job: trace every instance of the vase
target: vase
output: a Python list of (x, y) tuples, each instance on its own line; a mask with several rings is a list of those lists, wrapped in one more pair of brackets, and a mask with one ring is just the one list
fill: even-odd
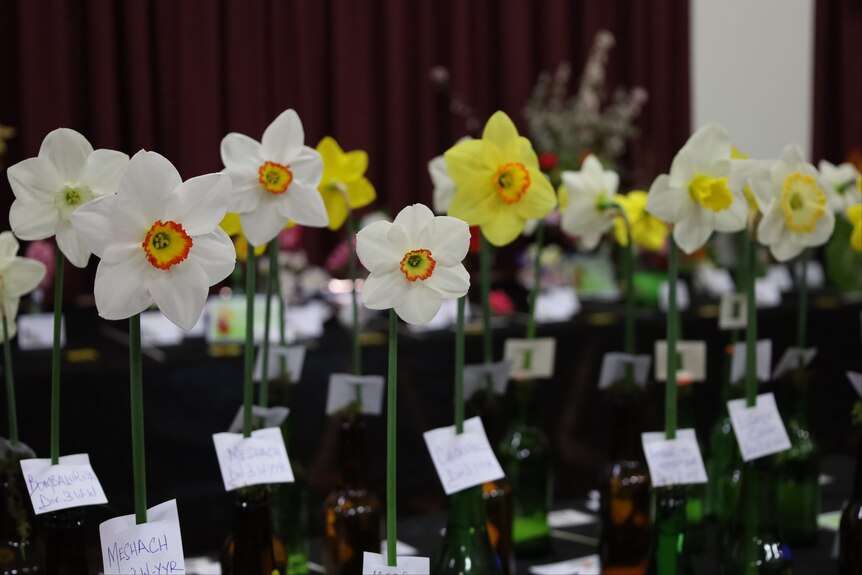
[(271, 575), (275, 572), (285, 573), (285, 548), (280, 538), (273, 533), (270, 511), (270, 498), (268, 486), (253, 486), (237, 490), (233, 509), (232, 530), (223, 547), (221, 558), (222, 575)]
[(501, 573), (498, 558), (491, 545), (488, 532), (486, 514), (481, 487), (477, 486), (450, 495), (450, 509), (441, 551), (433, 570), (434, 575), (492, 575)]
[(44, 549), (35, 529), (35, 516), (20, 465), (20, 460), (36, 458), (34, 451), (19, 441), (14, 443), (4, 438), (0, 438), (0, 575), (25, 574), (41, 573)]

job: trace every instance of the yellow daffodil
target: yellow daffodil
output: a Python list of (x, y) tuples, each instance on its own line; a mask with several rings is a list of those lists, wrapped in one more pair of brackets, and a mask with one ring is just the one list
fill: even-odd
[(323, 198), (326, 209), (329, 215), (329, 230), (337, 230), (342, 226), (350, 210), (367, 206), (376, 199), (376, 191), (365, 175), (369, 159), (365, 151), (359, 150), (344, 152), (334, 139), (328, 136), (322, 139), (316, 148), (323, 160), (323, 174), (318, 189)]
[[(620, 195), (615, 198), (616, 202), (624, 212), (630, 224), (632, 238), (635, 244), (651, 251), (659, 251), (664, 247), (668, 233), (668, 228), (665, 223), (651, 215), (646, 209), (648, 194), (644, 191), (637, 190), (630, 192), (626, 195)], [(624, 219), (619, 216), (614, 219), (614, 233), (616, 241), (623, 246), (628, 245), (628, 236)]]
[(862, 204), (856, 204), (846, 209), (846, 214), (848, 219), (853, 226), (850, 241), (851, 247), (858, 252), (862, 252)]
[(497, 246), (503, 246), (513, 241), (523, 230), (527, 220), (543, 218), (555, 208), (557, 202), (553, 188), (544, 174), (540, 171), (537, 156), (528, 139), (520, 136), (511, 119), (505, 113), (497, 111), (487, 122), (482, 138), (456, 144), (445, 153), (446, 167), (457, 189), (448, 211), (449, 215), (463, 220), (469, 224), (479, 226), (490, 243)]

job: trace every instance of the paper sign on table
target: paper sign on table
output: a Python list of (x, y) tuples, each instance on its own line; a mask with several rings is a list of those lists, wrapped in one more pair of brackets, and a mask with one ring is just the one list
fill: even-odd
[(616, 382), (624, 380), (626, 365), (633, 365), (634, 369), (634, 381), (637, 385), (645, 386), (646, 384), (652, 359), (649, 355), (631, 355), (620, 352), (608, 352), (603, 357), (598, 386), (599, 390), (609, 388)]
[(793, 282), (788, 269), (785, 265), (777, 264), (768, 267), (766, 275), (766, 279), (777, 287), (782, 292), (792, 291), (793, 287)]
[(172, 322), (159, 311), (145, 311), (140, 314), (141, 342), (144, 347), (152, 347), (173, 346), (181, 344), (185, 336), (185, 331)]
[(484, 389), (487, 384), (487, 378), (490, 377), (494, 392), (500, 395), (504, 395), (508, 385), (512, 365), (510, 361), (505, 360), (500, 362), (466, 365), (463, 372), (464, 396), (464, 400), (468, 399), (481, 389)]
[(570, 508), (569, 509), (555, 510), (548, 512), (547, 518), (548, 526), (554, 529), (559, 529), (572, 527), (594, 523), (598, 521), (597, 515), (586, 513)]
[(357, 388), (361, 398), (362, 413), (370, 415), (379, 415), (382, 411), (385, 382), (383, 377), (377, 375), (357, 376), (350, 374), (336, 373), (330, 375), (326, 408), (326, 413), (331, 415), (357, 401)]
[(553, 287), (539, 293), (537, 297), (535, 315), (536, 321), (542, 323), (567, 321), (579, 312), (581, 308), (580, 302), (574, 289), (567, 287)]
[[(678, 360), (677, 367), (677, 378), (686, 377), (692, 382), (705, 380), (706, 367), (706, 344), (702, 341), (677, 341)], [(667, 341), (660, 340), (655, 343), (655, 381), (665, 381), (667, 377)]]
[(749, 461), (790, 449), (791, 444), (783, 422), (779, 413), (772, 393), (757, 395), (756, 405), (750, 408), (746, 407), (746, 399), (729, 400), (727, 404), (732, 426), (744, 461)]
[[(677, 280), (676, 298), (677, 310), (680, 311), (684, 311), (688, 309), (690, 304), (690, 298), (687, 284), (682, 280)], [(660, 310), (666, 313), (668, 308), (669, 290), (669, 284), (665, 281), (659, 286), (658, 301)]]
[[(18, 345), (21, 350), (29, 350), (53, 349), (53, 336), (54, 316), (50, 313), (40, 313), (38, 314), (23, 314), (18, 316), (17, 321), (18, 332), (17, 339)], [(60, 339), (61, 347), (65, 347), (66, 337), (65, 322), (65, 318), (61, 316)]]
[(429, 558), (421, 557), (396, 557), (396, 566), (391, 567), (387, 565), (387, 561), (384, 555), (370, 552), (363, 552), (363, 560), (362, 575), (430, 575), (430, 562)]
[(813, 348), (801, 349), (797, 347), (790, 347), (784, 353), (774, 369), (772, 377), (774, 380), (779, 378), (787, 372), (796, 369), (800, 366), (800, 357), (802, 360), (802, 368), (807, 367), (813, 360), (817, 354), (817, 349)]
[[(772, 348), (772, 344), (771, 340), (759, 340), (756, 345), (756, 376), (758, 381), (764, 382), (769, 381), (770, 375)], [(737, 342), (734, 345), (731, 367), (731, 381), (735, 382), (746, 379), (746, 342)]]
[(650, 474), (651, 486), (658, 487), (669, 485), (695, 484), (706, 483), (708, 479), (694, 429), (678, 429), (674, 440), (667, 439), (664, 432), (650, 432), (642, 434), (642, 443)]
[[(306, 348), (302, 346), (285, 346), (274, 344), (270, 344), (268, 360), (268, 377), (271, 379), (276, 378), (280, 372), (281, 358), (285, 358), (288, 372), (289, 380), (292, 383), (298, 383), (301, 377), (302, 370), (304, 363)], [(262, 348), (259, 346), (254, 368), (254, 381), (259, 382), (262, 377), (262, 368), (263, 364), (262, 353)]]
[(20, 461), (24, 479), (35, 513), (40, 514), (70, 508), (107, 503), (107, 499), (98, 478), (91, 466), (87, 454), (60, 456), (58, 464), (51, 466), (51, 459), (24, 459)]
[(511, 362), (511, 368), (510, 377), (515, 378), (547, 378), (553, 375), (556, 339), (552, 338), (516, 339), (509, 339), (505, 340), (504, 359)]
[(534, 575), (599, 575), (601, 572), (601, 567), (599, 555), (596, 554), (588, 556), (544, 565), (535, 565), (530, 567), (530, 573)]
[(727, 294), (733, 293), (735, 289), (735, 284), (730, 274), (727, 269), (703, 265), (698, 267), (695, 273), (695, 279), (696, 285), (708, 295), (714, 298), (719, 298)]
[[(289, 414), (289, 408), (282, 406), (275, 406), (267, 408), (255, 405), (252, 405), (252, 415), (253, 421), (259, 423), (262, 419), (263, 423), (257, 427), (280, 427)], [(228, 429), (229, 433), (240, 433), (243, 428), (243, 412), (245, 408), (241, 405)]]
[(251, 437), (245, 439), (242, 434), (222, 432), (214, 434), (213, 438), (224, 484), (227, 491), (250, 485), (276, 483), (290, 483), (295, 481), (286, 450), (282, 434), (280, 428), (264, 428), (252, 432)]
[[(444, 300), (436, 315), (430, 321), (425, 324), (407, 324), (408, 331), (419, 333), (444, 330), (449, 328), (455, 325), (457, 321), (457, 300)], [(465, 302), (465, 318), (471, 317), (471, 311), (469, 302)]]
[(323, 334), (325, 322), (331, 317), (332, 311), (330, 307), (327, 303), (317, 300), (312, 300), (304, 305), (289, 306), (286, 311), (287, 319), (287, 324), (291, 327), (294, 332), (295, 336), (299, 338), (310, 339), (321, 337)]
[[(824, 271), (819, 261), (811, 259), (808, 260), (806, 267), (806, 278), (808, 287), (814, 289), (819, 289), (823, 287), (825, 282)], [(802, 262), (797, 261), (795, 264), (794, 271), (797, 279), (801, 281), (802, 273)], [(799, 281), (796, 282), (798, 285)]]
[(858, 395), (862, 398), (862, 373), (850, 371), (846, 374), (851, 385)]
[(464, 421), (464, 433), (456, 434), (454, 425), (427, 431), (423, 435), (436, 470), (447, 495), (478, 485), (504, 477), (504, 473), (491, 448), (480, 418), (474, 417)]
[(782, 291), (774, 281), (767, 278), (757, 278), (755, 281), (755, 303), (758, 308), (776, 307), (782, 302)]
[(170, 500), (147, 510), (147, 523), (136, 524), (136, 518), (134, 514), (114, 518), (102, 523), (99, 527), (104, 571), (105, 575), (150, 574), (186, 574), (176, 500)]
[(739, 329), (745, 327), (747, 323), (747, 296), (743, 293), (731, 293), (733, 292), (722, 295), (720, 303), (719, 328), (725, 330)]

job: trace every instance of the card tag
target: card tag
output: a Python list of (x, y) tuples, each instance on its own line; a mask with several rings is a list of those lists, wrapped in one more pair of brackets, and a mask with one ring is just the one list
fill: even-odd
[(787, 292), (793, 290), (793, 282), (788, 269), (785, 265), (779, 264), (775, 264), (768, 268), (765, 278), (775, 285), (779, 290), (781, 292)]
[[(682, 280), (677, 280), (677, 288), (676, 292), (677, 306), (678, 311), (684, 311), (688, 309), (690, 304), (690, 298), (687, 283)], [(658, 298), (659, 307), (662, 312), (667, 313), (668, 307), (668, 299), (669, 285), (667, 281), (660, 284)]]
[(552, 338), (520, 339), (510, 339), (505, 340), (504, 359), (511, 362), (510, 378), (550, 378), (553, 374), (556, 340)]
[(363, 560), (362, 575), (430, 575), (430, 562), (429, 558), (421, 557), (404, 557), (400, 556), (396, 558), (396, 566), (393, 567), (387, 566), (387, 561), (384, 555), (370, 552), (363, 552)]
[(735, 284), (730, 274), (727, 269), (702, 265), (697, 268), (695, 278), (696, 284), (709, 296), (715, 298), (719, 298), (725, 295), (733, 293), (735, 289)]
[[(763, 382), (769, 381), (770, 375), (772, 348), (772, 344), (771, 340), (759, 340), (756, 345), (756, 376), (758, 381)], [(747, 358), (745, 342), (737, 342), (734, 345), (731, 367), (731, 381), (735, 382), (746, 379), (746, 366)]]
[[(23, 314), (18, 316), (17, 321), (18, 334), (17, 339), (19, 348), (24, 351), (49, 349), (53, 349), (53, 331), (54, 319), (53, 314), (47, 313)], [(60, 340), (61, 349), (66, 346), (65, 318), (61, 315)]]
[(461, 435), (456, 434), (454, 425), (427, 431), (423, 435), (440, 480), (447, 495), (478, 485), (504, 477), (504, 473), (491, 448), (480, 418), (474, 417), (464, 421), (464, 431)]
[[(396, 539), (396, 556), (415, 556), (419, 551), (418, 549), (406, 543)], [(380, 546), (381, 551), (380, 552), (384, 557), (387, 553), (387, 540), (383, 539)]]
[(595, 554), (589, 556), (562, 561), (549, 564), (532, 566), (528, 569), (532, 575), (598, 575), (601, 571), (601, 567), (599, 555)]
[(646, 385), (652, 358), (648, 355), (631, 355), (619, 352), (607, 352), (603, 357), (598, 386), (600, 390), (609, 388), (616, 382), (624, 379), (627, 365), (633, 364), (634, 368), (634, 380), (637, 385), (644, 386)]
[(787, 372), (798, 368), (800, 364), (800, 357), (802, 360), (802, 368), (808, 367), (817, 354), (817, 348), (812, 348), (802, 349), (795, 347), (790, 347), (784, 353), (774, 369), (772, 377), (775, 381)]
[(136, 524), (136, 518), (134, 514), (114, 518), (102, 523), (99, 528), (104, 570), (105, 575), (138, 574), (186, 574), (181, 534), (176, 500), (170, 500), (147, 510), (147, 523)]
[(553, 287), (539, 293), (537, 299), (535, 313), (536, 321), (541, 323), (564, 322), (569, 320), (580, 311), (581, 305), (576, 293), (572, 287)]
[[(808, 288), (819, 289), (825, 285), (824, 271), (819, 261), (810, 258), (807, 263), (806, 276)], [(802, 262), (796, 261), (794, 268), (794, 273), (797, 279), (801, 281), (802, 273)], [(798, 285), (799, 281), (796, 282)]]
[(357, 392), (361, 400), (362, 413), (370, 415), (380, 415), (382, 411), (385, 382), (383, 377), (377, 375), (357, 376), (350, 374), (337, 373), (330, 376), (326, 409), (326, 414), (331, 415), (357, 401)]
[(145, 311), (140, 314), (141, 344), (145, 347), (154, 347), (173, 346), (181, 344), (185, 336), (185, 331), (181, 328), (177, 326), (167, 318), (160, 311)]
[(846, 373), (851, 385), (858, 395), (862, 398), (862, 373), (850, 371)]
[(287, 319), (287, 323), (292, 329), (296, 338), (311, 339), (318, 338), (323, 335), (325, 322), (331, 317), (332, 313), (329, 305), (324, 302), (317, 300), (312, 300), (305, 305), (289, 306), (286, 311)]
[[(271, 379), (278, 377), (281, 367), (281, 359), (285, 357), (286, 361), (289, 381), (297, 384), (300, 380), (306, 352), (306, 348), (302, 346), (284, 346), (276, 344), (270, 344), (268, 362), (269, 366), (268, 371), (268, 377)], [(262, 354), (262, 347), (258, 347), (258, 351), (254, 368), (254, 381), (259, 382), (262, 377), (262, 367), (263, 363)]]
[[(693, 382), (705, 380), (706, 364), (706, 344), (702, 341), (677, 341), (678, 360), (677, 371), (677, 377), (686, 377)], [(660, 340), (655, 343), (655, 381), (667, 381), (667, 341)]]
[[(413, 324), (406, 324), (408, 331), (416, 333), (445, 330), (455, 325), (457, 321), (457, 300), (443, 300), (441, 307), (435, 316), (428, 323), (419, 325)], [(471, 314), (470, 304), (468, 300), (465, 304), (465, 318), (469, 318)]]
[(90, 463), (88, 454), (75, 454), (60, 457), (57, 465), (51, 465), (51, 459), (24, 459), (20, 461), (21, 468), (35, 514), (41, 514), (70, 508), (103, 504), (108, 502), (102, 487)]
[(264, 428), (252, 432), (251, 437), (245, 439), (242, 434), (221, 432), (213, 435), (214, 442), (224, 484), (227, 491), (251, 485), (274, 483), (293, 483), (294, 478), (280, 428)]
[(549, 511), (547, 517), (548, 525), (552, 528), (557, 529), (566, 528), (595, 523), (599, 520), (596, 515), (586, 513), (570, 508), (566, 509)]
[(755, 300), (757, 308), (766, 308), (779, 306), (782, 300), (782, 291), (774, 281), (768, 278), (757, 278), (755, 281)]
[(512, 366), (511, 361), (505, 360), (497, 363), (489, 363), (466, 365), (463, 372), (464, 398), (466, 400), (470, 398), (481, 389), (484, 389), (487, 383), (487, 377), (490, 376), (495, 393), (503, 396), (506, 392)]
[[(280, 427), (289, 414), (289, 408), (282, 406), (277, 406), (266, 408), (256, 405), (252, 405), (252, 415), (253, 421), (259, 422), (263, 420), (262, 427), (266, 428), (271, 427)], [(243, 407), (241, 404), (236, 414), (228, 429), (228, 433), (241, 433), (243, 428)]]
[(749, 461), (790, 449), (791, 444), (777, 407), (773, 393), (759, 394), (755, 406), (747, 408), (745, 399), (730, 400), (727, 404), (732, 426), (744, 461)]
[(670, 485), (695, 484), (706, 483), (708, 479), (694, 429), (678, 429), (675, 439), (667, 439), (664, 432), (650, 432), (642, 434), (642, 443), (650, 474), (651, 484), (655, 487)]
[(745, 327), (747, 323), (747, 295), (744, 293), (734, 293), (730, 292), (722, 295), (720, 303), (719, 328), (722, 330), (727, 330), (740, 329)]

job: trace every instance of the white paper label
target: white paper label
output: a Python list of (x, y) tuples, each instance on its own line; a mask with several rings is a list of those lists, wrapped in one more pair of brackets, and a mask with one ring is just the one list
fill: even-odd
[[(281, 367), (281, 359), (285, 357), (290, 383), (298, 383), (301, 376), (306, 350), (304, 346), (283, 346), (275, 344), (270, 344), (268, 360), (268, 377), (271, 379), (278, 377)], [(254, 381), (259, 382), (262, 377), (262, 367), (263, 363), (262, 354), (262, 348), (259, 346), (254, 368)]]
[(504, 473), (491, 448), (480, 418), (474, 417), (464, 421), (464, 433), (455, 434), (455, 426), (443, 427), (428, 431), (423, 434), (428, 449), (445, 492), (448, 495), (478, 485), (504, 477)]
[(601, 572), (601, 567), (599, 555), (596, 554), (588, 556), (544, 565), (534, 565), (529, 568), (531, 574), (536, 575), (599, 575)]
[[(690, 304), (690, 298), (687, 284), (682, 280), (677, 280), (676, 298), (677, 308), (678, 311), (684, 311), (688, 309)], [(668, 308), (669, 290), (669, 283), (666, 281), (660, 284), (658, 298), (659, 307), (662, 312), (667, 313)]]
[(793, 287), (793, 282), (788, 269), (785, 265), (779, 264), (768, 267), (765, 280), (766, 279), (774, 285), (782, 292), (792, 291)]
[(766, 308), (779, 306), (782, 300), (782, 291), (774, 281), (768, 278), (757, 278), (755, 281), (755, 303), (758, 308)]
[[(772, 340), (761, 340), (756, 343), (756, 376), (758, 381), (765, 382), (769, 381), (770, 377), (772, 349)], [(745, 342), (738, 342), (734, 344), (734, 349), (731, 366), (731, 381), (736, 382), (745, 379), (746, 375), (747, 354)]]
[(160, 574), (169, 575), (186, 573), (182, 543), (176, 500), (170, 500), (147, 510), (147, 522), (138, 525), (134, 514), (114, 518), (102, 523), (99, 527), (104, 571), (105, 575), (115, 575), (142, 574), (151, 575)]
[(559, 529), (572, 527), (594, 523), (598, 521), (597, 515), (586, 513), (571, 508), (566, 509), (549, 511), (547, 517), (547, 521), (550, 528)]
[[(806, 268), (806, 278), (808, 287), (814, 289), (819, 289), (823, 287), (825, 283), (824, 272), (822, 266), (819, 261), (811, 259), (808, 260)], [(802, 262), (797, 261), (794, 268), (794, 272), (797, 278), (801, 280), (802, 274)]]
[(506, 339), (504, 350), (504, 359), (511, 362), (511, 368), (510, 377), (515, 378), (550, 378), (553, 374), (556, 340), (552, 338), (538, 338), (534, 339)]
[(141, 341), (142, 347), (152, 347), (173, 346), (181, 344), (185, 336), (185, 331), (166, 318), (160, 311), (145, 311), (140, 314)]
[(745, 327), (747, 323), (747, 296), (743, 293), (726, 293), (721, 298), (719, 320), (719, 329), (726, 330), (739, 329)]
[[(418, 549), (406, 543), (396, 539), (396, 556), (413, 556), (418, 553)], [(387, 553), (387, 540), (383, 539), (380, 544), (381, 554), (385, 556)]]
[(240, 434), (223, 432), (214, 434), (213, 438), (224, 484), (227, 491), (250, 485), (276, 483), (292, 483), (294, 478), (280, 428), (264, 428), (252, 432), (251, 437), (245, 438)]
[(744, 461), (749, 461), (790, 449), (791, 445), (785, 427), (778, 410), (772, 393), (758, 395), (756, 405), (748, 409), (745, 399), (730, 400), (727, 404), (732, 426)]
[(631, 355), (619, 352), (609, 352), (604, 355), (601, 368), (598, 387), (600, 390), (609, 388), (616, 382), (624, 379), (626, 366), (633, 365), (634, 371), (634, 381), (637, 385), (644, 386), (646, 385), (652, 358), (648, 355)]
[[(264, 422), (257, 427), (280, 427), (289, 414), (289, 408), (282, 406), (277, 406), (266, 408), (256, 405), (252, 405), (252, 416), (253, 422)], [(233, 433), (241, 433), (243, 428), (243, 413), (244, 409), (241, 404), (227, 431)]]
[(580, 311), (581, 306), (575, 290), (571, 287), (552, 287), (539, 293), (537, 297), (535, 315), (536, 321), (541, 323), (560, 322), (564, 322), (569, 320)]
[(862, 373), (850, 371), (848, 371), (846, 375), (851, 385), (858, 395), (862, 398)]
[(337, 373), (330, 376), (326, 409), (326, 413), (331, 415), (361, 399), (362, 413), (370, 415), (380, 415), (382, 411), (385, 382), (383, 377), (375, 375), (359, 376), (349, 374)]
[(463, 372), (464, 398), (466, 400), (470, 398), (481, 389), (485, 388), (487, 384), (487, 378), (490, 377), (492, 385), (496, 394), (503, 395), (506, 393), (512, 365), (510, 361), (505, 360), (500, 362), (480, 364), (466, 365)]
[[(408, 331), (416, 333), (445, 330), (455, 325), (457, 321), (457, 300), (453, 299), (451, 300), (444, 300), (436, 315), (427, 324), (407, 324)], [(471, 311), (469, 301), (465, 303), (465, 319), (471, 317)]]
[(817, 354), (817, 348), (812, 348), (802, 349), (795, 347), (790, 347), (784, 353), (774, 369), (772, 377), (775, 381), (787, 372), (796, 369), (800, 366), (800, 358), (803, 368), (808, 367)]
[[(53, 314), (47, 313), (41, 313), (39, 314), (21, 314), (17, 319), (18, 334), (17, 338), (19, 349), (27, 351), (34, 350), (53, 349), (53, 331), (54, 319)], [(61, 315), (60, 339), (61, 343), (61, 347), (65, 347), (66, 337), (65, 322), (65, 318)]]
[(362, 575), (430, 575), (430, 562), (429, 558), (421, 557), (402, 557), (400, 556), (396, 558), (396, 566), (387, 566), (386, 558), (381, 554), (367, 552), (363, 552), (363, 560)]
[(642, 434), (642, 442), (647, 463), (649, 468), (651, 484), (655, 487), (670, 485), (695, 484), (707, 483), (707, 476), (694, 429), (678, 429), (674, 440), (667, 439), (664, 432), (651, 432)]
[(58, 464), (51, 466), (51, 459), (24, 459), (20, 461), (23, 475), (35, 513), (40, 514), (70, 508), (107, 503), (107, 499), (98, 478), (91, 466), (87, 454), (60, 456)]
[(698, 286), (711, 297), (718, 298), (731, 293), (735, 290), (735, 284), (730, 274), (727, 269), (707, 266), (702, 265), (698, 267), (695, 277)]
[[(702, 341), (677, 341), (677, 348), (678, 359), (677, 368), (677, 379), (686, 378), (693, 382), (705, 380), (706, 367), (706, 344)], [(665, 381), (667, 377), (667, 341), (660, 340), (655, 343), (655, 381)]]

